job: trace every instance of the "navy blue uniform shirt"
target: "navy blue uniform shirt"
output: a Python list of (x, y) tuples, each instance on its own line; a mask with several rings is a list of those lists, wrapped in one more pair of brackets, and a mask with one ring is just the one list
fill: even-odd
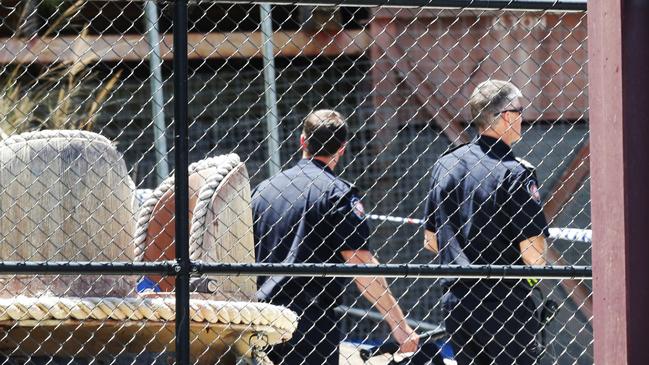
[[(352, 185), (339, 178), (323, 163), (317, 160), (303, 159), (294, 166), (264, 181), (254, 189), (252, 200), (256, 261), (264, 263), (343, 263), (340, 251), (368, 249), (369, 228), (365, 219), (358, 192)], [(258, 277), (258, 298), (264, 301), (301, 308), (311, 304), (316, 304), (321, 308), (329, 308), (336, 304), (344, 288), (345, 280), (340, 278), (296, 277), (276, 276), (272, 277)]]
[[(482, 135), (473, 142), (459, 147), (442, 156), (433, 166), (430, 191), (425, 212), (425, 229), (436, 233), (441, 264), (474, 265), (523, 265), (519, 244), (523, 240), (534, 236), (547, 235), (547, 223), (543, 213), (541, 200), (538, 189), (538, 183), (533, 167), (524, 161), (516, 159), (510, 147), (502, 141)], [(478, 286), (474, 280), (462, 280), (465, 289), (473, 285), (473, 292), (484, 289), (484, 295), (506, 295), (517, 281), (481, 280)], [(453, 280), (443, 280), (443, 285), (452, 286)]]

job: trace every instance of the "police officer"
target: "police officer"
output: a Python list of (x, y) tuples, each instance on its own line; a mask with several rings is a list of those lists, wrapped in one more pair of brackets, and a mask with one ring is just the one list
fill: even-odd
[[(472, 94), (469, 103), (473, 120), (479, 131), (479, 137), (471, 143), (459, 147), (443, 155), (433, 166), (430, 192), (426, 206), (424, 247), (436, 253), (442, 264), (470, 265), (546, 265), (544, 255), (547, 226), (538, 189), (538, 183), (533, 167), (525, 161), (515, 158), (510, 146), (521, 138), (522, 108), (520, 90), (507, 81), (490, 80), (479, 84)], [(531, 296), (531, 288), (525, 280), (461, 280), (442, 280), (445, 290), (443, 305), (446, 312), (445, 324), (455, 350), (458, 364), (534, 364), (540, 352), (534, 339), (541, 326), (534, 315), (535, 306)]]
[[(330, 110), (317, 110), (305, 117), (300, 142), (304, 158), (295, 165), (264, 181), (255, 188), (252, 200), (256, 257), (258, 263), (331, 263), (374, 264), (379, 263), (368, 249), (369, 230), (357, 189), (349, 183), (337, 177), (333, 171), (344, 151), (347, 139), (347, 126), (341, 113)], [(258, 299), (275, 304), (287, 306), (299, 315), (298, 328), (289, 342), (274, 346), (268, 355), (275, 364), (338, 364), (339, 356), (338, 347), (342, 337), (338, 324), (340, 318), (333, 310), (344, 290), (345, 282), (338, 278), (273, 276), (258, 278)], [(402, 311), (390, 291), (384, 278), (358, 277), (355, 281), (361, 292), (383, 315), (402, 351), (411, 352), (417, 349), (418, 337), (406, 322)]]

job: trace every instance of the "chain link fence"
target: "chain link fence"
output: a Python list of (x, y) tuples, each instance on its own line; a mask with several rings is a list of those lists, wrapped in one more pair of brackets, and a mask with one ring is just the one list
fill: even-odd
[[(470, 358), (485, 363), (593, 364), (588, 116), (587, 37), (585, 2), (505, 2), (501, 4), (451, 4), (369, 3), (356, 6), (301, 4), (252, 4), (200, 1), (187, 3), (187, 78), (179, 73), (174, 41), (183, 30), (174, 20), (175, 2), (132, 1), (0, 0), (0, 234), (3, 292), (0, 296), (0, 351), (4, 364), (168, 363), (182, 352), (195, 364), (316, 364), (331, 356), (343, 364), (446, 364)], [(507, 178), (486, 173), (456, 209), (484, 215), (483, 205), (496, 207), (483, 226), (468, 236), (464, 230), (477, 216), (458, 223), (454, 211), (434, 229), (454, 228), (454, 243), (460, 235), (467, 243), (455, 247), (437, 231), (438, 254), (424, 248), (424, 224), (442, 213), (451, 196), (431, 202), (431, 192), (443, 185), (432, 172), (442, 158), (481, 144), (480, 133), (468, 101), (481, 81), (506, 79), (521, 90), (520, 105), (506, 105), (494, 115), (495, 122), (510, 121), (522, 111), (521, 139), (505, 155), (493, 155), (506, 141), (494, 142), (455, 186), (463, 186), (483, 168), (535, 171), (534, 187), (524, 181), (528, 197), (519, 210), (536, 199), (545, 219), (545, 269), (521, 266), (519, 241), (499, 243), (506, 228), (500, 224), (508, 199), (474, 200), (477, 190), (507, 191)], [(345, 150), (332, 171), (302, 156), (310, 141), (301, 141), (305, 116), (320, 108), (338, 111), (348, 126)], [(421, 335), (414, 355), (396, 351), (410, 329)], [(486, 245), (468, 261), (448, 260), (450, 250), (476, 251), (480, 241)], [(177, 108), (187, 86), (187, 136)], [(456, 283), (472, 287), (454, 302), (447, 297)], [(503, 257), (514, 248), (519, 256), (507, 262)], [(177, 254), (184, 244), (188, 244), (189, 258)], [(491, 261), (485, 251), (504, 250)], [(506, 162), (513, 154), (528, 163)], [(496, 236), (485, 239), (487, 229), (495, 229)], [(178, 141), (186, 136), (187, 152)], [(486, 283), (486, 294), (475, 289)]]

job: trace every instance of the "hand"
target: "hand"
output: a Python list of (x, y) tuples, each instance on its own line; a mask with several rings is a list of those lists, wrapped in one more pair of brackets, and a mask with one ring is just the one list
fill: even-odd
[(406, 322), (402, 322), (394, 328), (393, 328), (392, 332), (392, 336), (400, 345), (400, 352), (405, 353), (411, 353), (417, 351), (419, 340), (419, 336)]

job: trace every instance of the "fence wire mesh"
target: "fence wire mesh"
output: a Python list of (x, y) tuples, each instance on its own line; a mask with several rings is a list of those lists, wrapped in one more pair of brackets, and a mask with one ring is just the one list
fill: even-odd
[[(188, 4), (188, 33), (190, 259), (205, 263), (303, 263), (529, 265), (525, 233), (538, 226), (547, 266), (591, 264), (586, 12), (242, 4), (198, 1)], [(0, 260), (23, 262), (158, 262), (175, 259), (174, 167), (173, 3), (132, 1), (0, 0)], [(530, 363), (593, 364), (592, 299), (590, 280), (544, 280), (462, 279), (455, 281), (409, 277), (397, 279), (300, 277), (205, 274), (191, 278), (190, 355), (195, 363), (366, 364)], [(175, 352), (175, 284), (173, 275), (2, 275), (0, 351), (3, 363), (168, 363)], [(483, 105), (494, 123), (509, 123), (505, 130), (489, 127), (502, 139), (498, 143), (482, 137), (468, 102), (480, 82), (497, 79), (512, 82), (522, 94)], [(334, 166), (302, 157), (319, 143), (326, 156), (339, 155), (337, 140), (318, 140), (337, 128), (336, 116), (317, 114), (314, 137), (301, 142), (306, 115), (322, 108), (338, 111), (348, 128), (345, 150)], [(438, 247), (439, 255), (424, 248), (424, 224), (432, 221)], [(400, 355), (395, 340), (411, 351), (415, 342), (404, 340), (411, 330), (421, 334), (414, 356)], [(521, 140), (506, 148), (522, 119)], [(525, 192), (524, 201), (510, 197)], [(529, 162), (514, 162), (513, 155)]]

